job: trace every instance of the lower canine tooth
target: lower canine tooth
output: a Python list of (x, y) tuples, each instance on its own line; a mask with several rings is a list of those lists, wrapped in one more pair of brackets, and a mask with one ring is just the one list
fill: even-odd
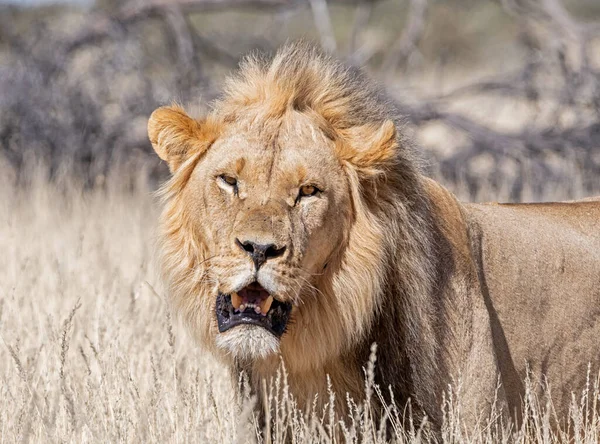
[(246, 307), (246, 305), (245, 304), (241, 304), (239, 307), (240, 312), (241, 311), (244, 311)]
[(256, 314), (260, 314), (261, 313), (261, 309), (260, 306), (256, 306), (255, 305), (254, 310)]

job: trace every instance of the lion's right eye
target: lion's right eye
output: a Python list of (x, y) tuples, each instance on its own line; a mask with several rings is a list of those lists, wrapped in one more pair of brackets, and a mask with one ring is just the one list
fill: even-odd
[(236, 178), (226, 174), (222, 174), (218, 176), (218, 180), (220, 188), (233, 193), (236, 197), (238, 194), (238, 182)]
[(232, 187), (237, 187), (237, 179), (233, 177), (223, 174), (219, 176), (220, 180), (224, 182), (226, 184)]

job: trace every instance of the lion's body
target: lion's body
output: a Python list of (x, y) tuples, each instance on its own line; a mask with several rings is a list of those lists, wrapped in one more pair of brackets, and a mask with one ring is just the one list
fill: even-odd
[[(498, 363), (507, 395), (517, 396), (523, 392), (522, 385), (528, 368), (537, 381), (548, 381), (556, 409), (563, 417), (571, 400), (571, 391), (582, 390), (587, 376), (588, 364), (592, 364), (592, 378), (597, 371), (600, 360), (600, 202), (585, 202), (506, 205), (465, 205), (465, 211), (471, 233), (472, 255), (478, 269), (481, 296), (486, 302), (489, 311)], [(518, 398), (511, 401), (518, 403)]]
[[(197, 339), (235, 372), (248, 372), (254, 389), (260, 397), (263, 378), (273, 377), (281, 361), (286, 365), (290, 390), (303, 407), (319, 392), (324, 401), (328, 375), (338, 397), (337, 409), (344, 414), (346, 393), (359, 400), (364, 394), (364, 372), (373, 341), (378, 344), (376, 382), (385, 389), (390, 386), (398, 403), (412, 399), (414, 411), (425, 414), (439, 427), (442, 392), (461, 383), (464, 419), (471, 424), (487, 412), (497, 392), (499, 404), (518, 409), (527, 365), (535, 374), (549, 376), (558, 411), (565, 412), (571, 390), (580, 388), (589, 360), (596, 370), (600, 349), (594, 339), (600, 332), (600, 202), (536, 205), (476, 205), (459, 203), (452, 194), (422, 174), (391, 105), (360, 73), (353, 72), (304, 45), (291, 45), (269, 60), (247, 60), (205, 120), (190, 119), (181, 108), (160, 108), (149, 121), (149, 136), (159, 156), (168, 162), (174, 176), (164, 189), (166, 204), (163, 220), (163, 268), (171, 299)], [(249, 291), (250, 285), (291, 308), (291, 322), (280, 337), (257, 325), (241, 325), (222, 332), (217, 327), (217, 298)], [(270, 244), (271, 257), (263, 265), (248, 257), (251, 243)], [(299, 193), (308, 186), (310, 194)]]

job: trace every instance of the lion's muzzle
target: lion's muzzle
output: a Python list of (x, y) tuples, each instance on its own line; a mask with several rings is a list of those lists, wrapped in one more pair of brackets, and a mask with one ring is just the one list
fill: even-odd
[(222, 333), (238, 325), (256, 325), (264, 328), (279, 338), (285, 331), (289, 318), (292, 307), (290, 303), (278, 301), (270, 294), (258, 283), (252, 283), (239, 291), (231, 294), (218, 294), (216, 304), (216, 313), (219, 332)]

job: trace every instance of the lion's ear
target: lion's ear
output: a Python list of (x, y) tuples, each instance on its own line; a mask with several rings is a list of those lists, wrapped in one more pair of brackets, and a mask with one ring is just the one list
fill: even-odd
[(380, 174), (393, 164), (397, 154), (398, 146), (396, 127), (393, 121), (387, 120), (380, 124), (376, 125), (370, 124), (349, 128), (342, 131), (342, 138), (341, 157), (355, 167), (361, 176), (366, 177)]
[(191, 118), (180, 106), (169, 106), (156, 109), (149, 118), (148, 125), (148, 135), (154, 149), (160, 158), (168, 163), (171, 172), (175, 172), (184, 161), (199, 150), (206, 150), (216, 137), (213, 125)]

